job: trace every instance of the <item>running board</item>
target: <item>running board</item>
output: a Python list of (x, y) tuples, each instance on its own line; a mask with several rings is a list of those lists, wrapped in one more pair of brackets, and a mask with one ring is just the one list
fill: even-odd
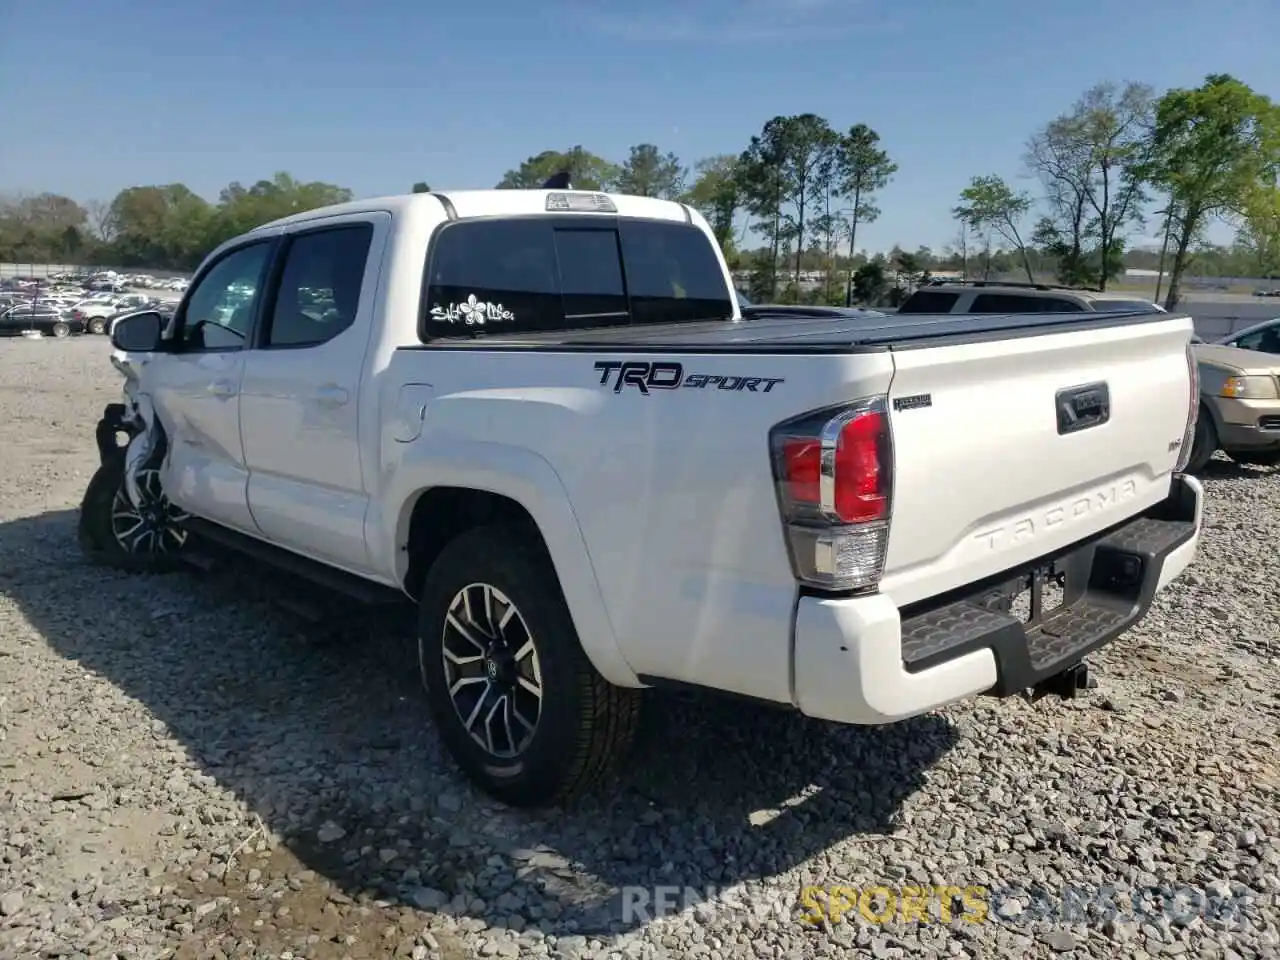
[(401, 591), (328, 566), (285, 549), (201, 518), (191, 517), (183, 522), (183, 526), (196, 536), (257, 560), (368, 605), (375, 606), (388, 606), (412, 603), (409, 597)]

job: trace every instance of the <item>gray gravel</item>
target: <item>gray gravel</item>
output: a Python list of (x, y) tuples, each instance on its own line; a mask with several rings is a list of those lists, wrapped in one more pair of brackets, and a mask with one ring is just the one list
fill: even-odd
[[(1097, 659), (1098, 686), (1078, 702), (977, 701), (885, 730), (843, 729), (763, 709), (705, 700), (657, 699), (637, 759), (609, 797), (569, 813), (518, 814), (487, 802), (454, 773), (434, 739), (395, 623), (355, 611), (320, 628), (268, 599), (303, 588), (245, 565), (198, 574), (132, 577), (85, 567), (75, 546), (75, 507), (95, 464), (91, 431), (102, 405), (119, 397), (104, 340), (0, 341), (0, 594), (0, 957), (674, 957), (1263, 957), (1280, 953), (1280, 780), (1275, 746), (1280, 705), (1280, 474), (1216, 463), (1208, 480), (1210, 511), (1201, 561), (1136, 630)], [(799, 896), (805, 886), (986, 887), (986, 922), (949, 895), (933, 899), (933, 921), (870, 923), (853, 911), (843, 922), (805, 925)], [(666, 915), (648, 922), (623, 910), (659, 885), (675, 896)], [(720, 894), (720, 906), (688, 903), (683, 887)], [(942, 899), (956, 910), (949, 925), (936, 921)]]

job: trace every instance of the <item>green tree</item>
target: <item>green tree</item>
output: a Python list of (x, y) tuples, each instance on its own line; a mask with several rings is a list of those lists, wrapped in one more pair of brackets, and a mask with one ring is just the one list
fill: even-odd
[(747, 209), (759, 219), (759, 227), (770, 240), (769, 271), (776, 285), (780, 252), (795, 244), (793, 283), (798, 284), (803, 254), (812, 224), (807, 222), (824, 190), (831, 167), (827, 159), (834, 147), (835, 138), (827, 122), (813, 113), (794, 116), (776, 116), (765, 124), (760, 135), (754, 137), (740, 159), (740, 180)]
[(74, 258), (81, 253), (87, 241), (86, 228), (88, 216), (86, 210), (69, 197), (51, 193), (44, 193), (32, 196), (14, 196), (0, 199), (0, 259), (30, 261), (60, 261)]
[(889, 183), (898, 168), (885, 150), (880, 147), (880, 136), (866, 124), (856, 124), (840, 138), (836, 156), (836, 175), (838, 194), (849, 200), (850, 205), (844, 216), (848, 231), (850, 271), (845, 300), (847, 306), (852, 304), (854, 292), (854, 280), (852, 262), (855, 255), (857, 230), (860, 224), (875, 222), (880, 212), (874, 201), (875, 194)]
[(656, 144), (642, 143), (631, 147), (628, 158), (619, 169), (616, 186), (619, 192), (639, 196), (674, 200), (680, 197), (684, 191), (686, 172), (675, 153), (662, 154)]
[(806, 223), (806, 214), (812, 221), (814, 209), (830, 185), (833, 168), (831, 159), (838, 139), (826, 120), (813, 114), (803, 114), (785, 119), (787, 150), (783, 166), (784, 203), (789, 203), (791, 208), (785, 218), (796, 244), (794, 267), (794, 283), (799, 286), (803, 252), (813, 223)]
[(1170, 90), (1157, 101), (1149, 156), (1137, 173), (1168, 196), (1177, 213), (1172, 222), (1173, 258), (1165, 304), (1171, 310), (1179, 302), (1182, 280), (1194, 242), (1213, 218), (1241, 213), (1260, 183), (1273, 182), (1280, 165), (1280, 109), (1268, 98), (1228, 74), (1209, 75), (1199, 88)]
[(1237, 234), (1237, 248), (1243, 266), (1247, 264), (1247, 269), (1236, 271), (1260, 277), (1271, 278), (1280, 275), (1280, 189), (1273, 183), (1260, 183), (1249, 192), (1243, 205), (1240, 228)]
[(508, 171), (497, 185), (497, 189), (537, 189), (549, 178), (559, 172), (568, 171), (574, 189), (591, 190), (611, 190), (618, 181), (619, 171), (616, 165), (578, 146), (574, 146), (566, 151), (545, 151), (522, 162), (518, 168)]
[(859, 303), (872, 306), (879, 304), (887, 291), (888, 285), (884, 263), (877, 259), (863, 264), (852, 272), (852, 287), (854, 300)]
[(1059, 279), (1074, 285), (1096, 286), (1100, 291), (1121, 268), (1124, 228), (1139, 218), (1144, 197), (1139, 172), (1148, 152), (1154, 95), (1147, 85), (1102, 83), (1090, 88), (1074, 105), (1031, 138), (1025, 157), (1027, 168), (1042, 181), (1050, 214), (1036, 225), (1036, 242), (1057, 257)]
[(738, 158), (730, 153), (704, 158), (695, 165), (696, 179), (683, 200), (700, 211), (707, 220), (727, 260), (734, 251), (734, 226), (735, 218), (742, 203), (742, 193), (739, 179)]
[(221, 192), (217, 209), (213, 217), (209, 247), (265, 223), (311, 209), (346, 202), (352, 199), (351, 190), (332, 184), (321, 182), (301, 182), (284, 172), (278, 172), (270, 180), (262, 179), (247, 187), (237, 181), (230, 184)]
[(1027, 250), (1018, 226), (1031, 207), (1031, 197), (1024, 191), (1015, 191), (998, 175), (972, 177), (970, 185), (961, 192), (960, 203), (952, 211), (953, 217), (976, 230), (987, 232), (993, 231), (1013, 247), (1019, 255), (1029, 282), (1035, 281)]
[(779, 256), (786, 237), (783, 216), (783, 205), (788, 195), (786, 163), (790, 151), (789, 128), (785, 117), (775, 117), (764, 125), (760, 134), (753, 137), (739, 159), (737, 167), (743, 205), (749, 214), (756, 218), (755, 227), (767, 239), (767, 252), (754, 258), (751, 291), (753, 299), (774, 299), (777, 289)]

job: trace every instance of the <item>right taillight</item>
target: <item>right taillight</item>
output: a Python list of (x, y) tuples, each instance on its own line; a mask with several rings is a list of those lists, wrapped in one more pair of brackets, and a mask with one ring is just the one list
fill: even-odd
[(770, 433), (773, 470), (791, 562), (797, 581), (813, 587), (838, 591), (875, 588), (882, 573), (887, 545), (893, 482), (893, 449), (887, 404), (881, 396), (802, 415), (777, 425)]
[(1193, 343), (1188, 342), (1185, 351), (1188, 374), (1188, 407), (1186, 424), (1174, 472), (1181, 473), (1186, 469), (1192, 453), (1199, 411), (1199, 384), (1198, 365)]

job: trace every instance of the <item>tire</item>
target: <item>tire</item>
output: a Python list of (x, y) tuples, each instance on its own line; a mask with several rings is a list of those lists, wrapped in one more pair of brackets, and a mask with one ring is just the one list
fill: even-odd
[[(132, 572), (163, 572), (177, 568), (179, 556), (187, 546), (189, 535), (181, 527), (182, 514), (168, 502), (159, 488), (158, 471), (151, 467), (139, 481), (157, 517), (164, 515), (162, 521), (141, 517), (129, 501), (124, 489), (124, 457), (118, 455), (99, 468), (89, 482), (81, 505), (77, 534), (82, 553), (91, 563)], [(136, 533), (125, 511), (132, 511), (137, 519), (149, 528), (149, 532)]]
[(104, 335), (106, 332), (106, 318), (96, 317), (88, 320), (88, 332), (95, 335)]
[[(461, 769), (484, 791), (509, 806), (531, 808), (570, 803), (602, 781), (630, 751), (640, 719), (641, 691), (612, 686), (594, 669), (581, 646), (549, 557), (536, 536), (513, 524), (472, 528), (448, 544), (427, 573), (419, 606), (418, 647), (419, 668), (438, 735)], [(480, 643), (470, 642), (454, 624), (467, 620), (468, 611), (482, 626), (471, 628)], [(494, 618), (480, 612), (485, 605), (504, 616), (505, 629), (492, 629)], [(445, 665), (446, 652), (472, 662)], [(480, 713), (470, 730), (462, 713), (474, 715)], [(479, 716), (507, 722), (487, 726)], [(471, 681), (457, 688), (459, 678)], [(533, 653), (521, 653), (531, 643)]]
[(61, 339), (69, 337), (71, 332), (70, 326), (64, 322), (60, 321), (53, 324), (51, 328), (51, 332), (54, 337)]
[(1201, 472), (1207, 465), (1218, 448), (1219, 442), (1211, 416), (1205, 407), (1201, 407), (1195, 430), (1192, 449), (1186, 468), (1187, 472), (1193, 474)]

